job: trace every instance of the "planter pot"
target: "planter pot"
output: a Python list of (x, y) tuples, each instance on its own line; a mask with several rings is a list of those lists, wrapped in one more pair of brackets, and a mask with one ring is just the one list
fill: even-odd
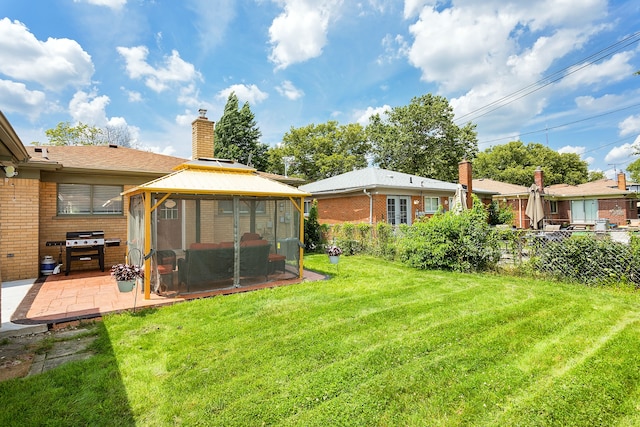
[(135, 280), (128, 280), (124, 281), (117, 281), (119, 291), (122, 292), (131, 292), (133, 289), (135, 285)]
[(329, 260), (331, 264), (337, 264), (339, 261), (340, 257), (338, 256), (329, 256)]

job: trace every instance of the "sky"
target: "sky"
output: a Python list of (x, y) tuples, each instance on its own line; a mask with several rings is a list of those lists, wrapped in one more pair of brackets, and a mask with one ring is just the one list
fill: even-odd
[(370, 115), (409, 104), (412, 98), (430, 93), (446, 97), (455, 111), (455, 124), (476, 123), (479, 151), (514, 140), (544, 144), (559, 152), (577, 152), (593, 171), (602, 171), (611, 178), (637, 158), (633, 145), (640, 147), (640, 75), (633, 74), (640, 69), (640, 3), (635, 0), (443, 0), (113, 0), (0, 0), (0, 107), (25, 145), (48, 141), (44, 131), (62, 122), (127, 126), (134, 143), (142, 149), (185, 158), (191, 157), (191, 123), (203, 107), (211, 121), (219, 120), (230, 92), (235, 92), (241, 103), (248, 102), (262, 133), (261, 141), (275, 147), (290, 129), (328, 122), (367, 124)]

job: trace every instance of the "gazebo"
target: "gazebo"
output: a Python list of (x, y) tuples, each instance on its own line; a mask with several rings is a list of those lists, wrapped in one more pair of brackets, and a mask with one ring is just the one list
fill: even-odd
[(149, 300), (151, 291), (174, 291), (179, 294), (258, 285), (276, 280), (301, 279), (303, 274), (304, 198), (311, 195), (296, 188), (262, 176), (254, 168), (229, 160), (206, 158), (199, 158), (176, 167), (173, 173), (136, 187), (123, 193), (129, 199), (128, 250), (129, 263), (144, 263), (144, 295)]

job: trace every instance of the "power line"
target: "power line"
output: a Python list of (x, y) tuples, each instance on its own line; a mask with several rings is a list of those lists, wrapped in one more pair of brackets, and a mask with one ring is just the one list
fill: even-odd
[(562, 124), (550, 127), (546, 126), (544, 129), (540, 129), (519, 134), (505, 137), (497, 138), (480, 142), (478, 142), (478, 145), (485, 144), (502, 140), (514, 138), (517, 138), (524, 135), (529, 135), (538, 133), (547, 132), (551, 130), (568, 126), (578, 123), (598, 118), (615, 113), (640, 106), (640, 102), (632, 105), (609, 111), (596, 115), (585, 118)]
[(629, 36), (577, 62), (535, 82), (521, 89), (492, 102), (484, 106), (458, 117), (454, 119), (454, 122), (459, 122), (470, 116), (466, 121), (473, 121), (509, 104), (544, 88), (566, 77), (584, 69), (630, 45), (637, 43), (640, 39), (640, 31)]

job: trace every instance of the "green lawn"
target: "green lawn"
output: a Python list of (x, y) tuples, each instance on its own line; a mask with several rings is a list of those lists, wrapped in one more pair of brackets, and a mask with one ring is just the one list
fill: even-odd
[(640, 306), (637, 293), (626, 290), (598, 289), (515, 277), (419, 271), (371, 257), (342, 257), (339, 266), (329, 264), (326, 256), (315, 255), (304, 259), (307, 267), (337, 275), (331, 280), (194, 301), (145, 312), (110, 316), (98, 325), (97, 356), (87, 361), (73, 363), (37, 377), (0, 383), (0, 425), (177, 425), (416, 426), (461, 425), (496, 426), (578, 425), (583, 426), (640, 425)]

